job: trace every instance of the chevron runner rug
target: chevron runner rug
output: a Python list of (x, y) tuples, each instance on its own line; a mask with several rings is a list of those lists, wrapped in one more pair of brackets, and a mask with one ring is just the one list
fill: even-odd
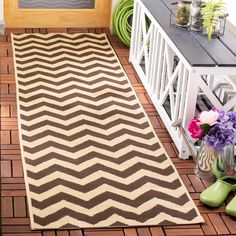
[(99, 227), (162, 225), (188, 224), (204, 222), (171, 161), (161, 144), (152, 127), (105, 34), (84, 34), (32, 34), (12, 35), (14, 53), (17, 84), (20, 139), (28, 201), (32, 229), (65, 229)]

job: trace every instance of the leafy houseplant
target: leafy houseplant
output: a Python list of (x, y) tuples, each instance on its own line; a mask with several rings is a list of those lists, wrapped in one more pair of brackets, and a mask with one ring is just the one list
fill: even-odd
[(202, 15), (203, 21), (203, 25), (205, 28), (208, 36), (208, 40), (211, 41), (212, 34), (216, 32), (219, 24), (220, 18), (224, 17), (225, 15), (225, 2), (220, 1), (216, 0), (207, 0), (209, 1), (203, 4)]

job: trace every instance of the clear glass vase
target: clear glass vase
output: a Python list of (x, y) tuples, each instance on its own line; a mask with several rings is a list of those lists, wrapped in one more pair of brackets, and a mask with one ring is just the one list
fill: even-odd
[(207, 143), (203, 141), (201, 144), (197, 157), (196, 165), (194, 169), (194, 172), (196, 175), (204, 180), (212, 182), (217, 178), (219, 178), (227, 175), (231, 176), (234, 175), (235, 164), (234, 149), (234, 145), (229, 145), (225, 147), (223, 152), (219, 152), (215, 150), (211, 147), (206, 144)]
[(191, 0), (178, 0), (178, 2), (176, 12), (176, 25), (182, 27), (188, 27), (190, 23), (191, 6)]
[(203, 27), (203, 20), (201, 10), (202, 12), (202, 1), (200, 0), (194, 0), (192, 1), (191, 18), (191, 30), (196, 31), (202, 31)]

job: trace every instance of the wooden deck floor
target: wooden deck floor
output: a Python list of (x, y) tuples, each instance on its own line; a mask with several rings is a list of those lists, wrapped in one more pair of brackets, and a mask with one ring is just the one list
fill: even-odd
[[(146, 236), (181, 235), (236, 235), (236, 221), (225, 215), (225, 204), (217, 209), (209, 209), (203, 206), (199, 201), (199, 194), (209, 183), (202, 181), (194, 175), (192, 170), (194, 166), (193, 160), (187, 160), (183, 161), (179, 159), (176, 149), (164, 125), (149, 98), (133, 68), (128, 61), (128, 57), (129, 51), (115, 36), (111, 36), (108, 29), (102, 29), (97, 29), (7, 29), (5, 35), (0, 36), (1, 88), (1, 172), (2, 180), (1, 184), (2, 222), (2, 228), (3, 236), (100, 236)], [(78, 32), (95, 32), (99, 33), (103, 32), (107, 33), (114, 48), (145, 109), (158, 135), (180, 174), (191, 196), (194, 200), (206, 222), (204, 225), (191, 225), (187, 226), (127, 228), (105, 229), (93, 230), (95, 229), (77, 230), (49, 231), (31, 231), (29, 224), (29, 215), (27, 210), (26, 195), (19, 147), (16, 106), (16, 93), (13, 64), (11, 41), (10, 35), (12, 31), (13, 33), (38, 32), (42, 33), (57, 32), (67, 32), (71, 33)]]

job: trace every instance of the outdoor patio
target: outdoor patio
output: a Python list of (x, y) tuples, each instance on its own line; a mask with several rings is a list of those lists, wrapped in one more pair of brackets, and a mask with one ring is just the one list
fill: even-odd
[[(3, 236), (66, 236), (80, 236), (84, 235), (89, 236), (123, 236), (138, 236), (185, 235), (236, 235), (236, 222), (225, 214), (225, 205), (215, 209), (210, 209), (203, 206), (199, 200), (199, 194), (210, 184), (201, 180), (193, 174), (194, 161), (190, 159), (186, 160), (179, 159), (177, 150), (169, 134), (146, 92), (131, 64), (129, 62), (129, 49), (120, 42), (117, 37), (110, 34), (109, 29), (104, 28), (74, 29), (57, 29), (6, 29), (5, 35), (0, 36), (1, 80), (1, 148), (1, 192), (2, 196), (1, 200), (2, 206), (1, 216), (2, 220), (2, 228)], [(33, 33), (47, 33), (56, 32), (75, 33), (80, 32), (103, 33), (107, 34), (111, 43), (117, 54), (121, 63), (127, 74), (157, 134), (179, 173), (197, 207), (205, 220), (205, 224), (199, 225), (152, 227), (128, 228), (98, 229), (48, 231), (31, 231), (29, 221), (29, 216), (27, 208), (25, 187), (23, 175), (18, 133), (16, 103), (16, 91), (14, 74), (13, 57), (11, 42), (11, 33)], [(233, 193), (228, 200), (233, 199)]]

